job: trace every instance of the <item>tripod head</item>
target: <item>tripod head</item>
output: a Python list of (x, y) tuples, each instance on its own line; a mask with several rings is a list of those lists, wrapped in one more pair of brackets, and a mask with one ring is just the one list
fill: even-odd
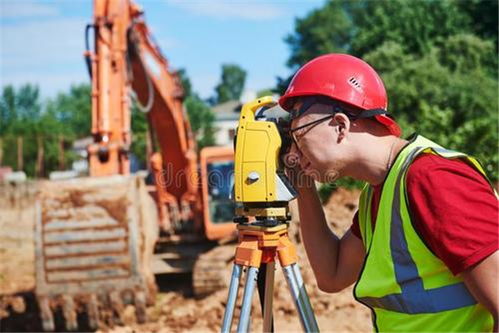
[[(250, 224), (271, 227), (290, 221), (288, 202), (294, 199), (297, 194), (284, 172), (282, 157), (291, 143), (288, 133), (289, 129), (289, 122), (278, 116), (280, 108), (271, 96), (265, 96), (244, 104), (242, 108), (235, 140), (235, 170), (234, 174), (235, 194), (235, 201), (242, 205), (236, 209), (236, 215), (234, 222), (242, 224), (249, 224), (249, 217), (255, 217), (256, 221)], [(283, 110), (281, 113), (286, 114)]]

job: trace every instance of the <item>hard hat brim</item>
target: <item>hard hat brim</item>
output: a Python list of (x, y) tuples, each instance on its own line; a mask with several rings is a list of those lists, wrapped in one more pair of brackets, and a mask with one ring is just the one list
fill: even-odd
[(399, 125), (391, 118), (385, 115), (377, 115), (373, 117), (380, 123), (387, 127), (391, 134), (395, 136), (400, 137), (402, 133), (402, 131)]

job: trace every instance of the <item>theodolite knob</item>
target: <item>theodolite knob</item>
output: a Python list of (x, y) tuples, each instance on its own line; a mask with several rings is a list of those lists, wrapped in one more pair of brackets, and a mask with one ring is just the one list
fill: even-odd
[(260, 178), (260, 176), (258, 172), (252, 171), (254, 172), (250, 172), (247, 178), (250, 183), (253, 183), (259, 180)]

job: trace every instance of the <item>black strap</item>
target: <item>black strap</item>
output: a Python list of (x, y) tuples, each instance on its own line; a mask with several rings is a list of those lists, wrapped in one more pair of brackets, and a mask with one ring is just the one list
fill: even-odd
[(305, 113), (313, 104), (318, 103), (332, 106), (332, 114), (343, 113), (348, 116), (349, 119), (353, 120), (365, 118), (369, 118), (375, 116), (384, 114), (388, 116), (387, 111), (384, 109), (380, 108), (364, 110), (360, 111), (358, 114), (354, 114), (343, 107), (335, 101), (327, 97), (323, 96), (310, 96), (303, 98), (302, 107), (298, 110), (292, 110), (291, 115), (292, 119), (299, 117)]
[(357, 115), (353, 116), (356, 118), (354, 119), (369, 118), (378, 115), (387, 114), (387, 111), (383, 109), (379, 108), (375, 109), (372, 109), (361, 111), (361, 113)]

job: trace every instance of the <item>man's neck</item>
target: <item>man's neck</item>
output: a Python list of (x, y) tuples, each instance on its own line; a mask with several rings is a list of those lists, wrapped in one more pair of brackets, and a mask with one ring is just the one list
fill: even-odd
[(396, 137), (390, 136), (388, 137), (376, 137), (362, 145), (359, 146), (354, 163), (352, 163), (351, 171), (349, 175), (350, 176), (356, 179), (365, 181), (372, 185), (379, 185), (383, 183), (398, 154), (403, 148), (407, 144), (406, 140)]

